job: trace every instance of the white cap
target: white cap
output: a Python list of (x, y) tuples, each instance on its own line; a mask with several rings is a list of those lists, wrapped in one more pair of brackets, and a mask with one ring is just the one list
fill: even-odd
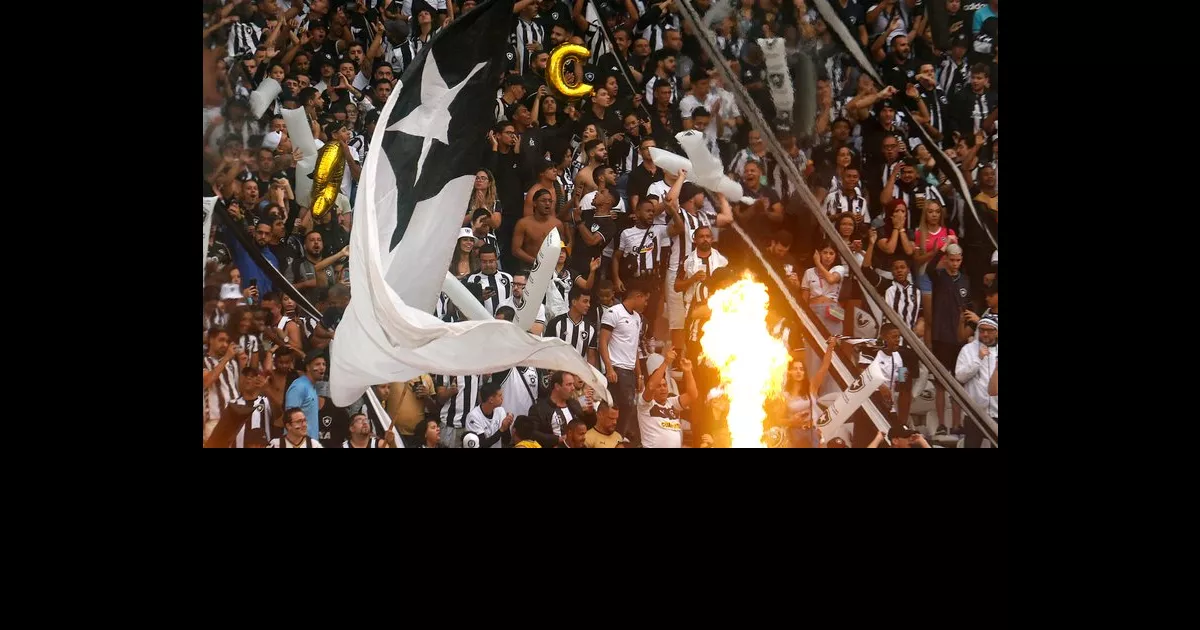
[(278, 131), (274, 131), (264, 135), (261, 146), (272, 151), (276, 149), (282, 140), (282, 132)]
[(474, 238), (474, 233), (472, 229), (467, 227), (460, 228), (459, 239), (468, 238)]

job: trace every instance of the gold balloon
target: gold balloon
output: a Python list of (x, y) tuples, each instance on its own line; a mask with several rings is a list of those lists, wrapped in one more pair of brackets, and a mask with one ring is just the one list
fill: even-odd
[[(559, 93), (568, 98), (577, 98), (585, 96), (592, 92), (593, 85), (583, 82), (583, 61), (590, 56), (590, 52), (585, 46), (574, 44), (561, 44), (551, 51), (546, 75), (549, 82)], [(564, 66), (568, 60), (576, 60), (576, 79), (570, 86), (564, 79)]]
[(315, 169), (312, 178), (312, 214), (316, 217), (320, 216), (336, 203), (344, 173), (345, 161), (339, 143), (331, 142), (326, 144), (319, 150)]

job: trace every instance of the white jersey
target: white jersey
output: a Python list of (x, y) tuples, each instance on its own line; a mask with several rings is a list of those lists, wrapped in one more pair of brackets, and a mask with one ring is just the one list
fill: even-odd
[[(490, 417), (484, 414), (481, 406), (475, 406), (468, 415), (465, 427), (467, 431), (477, 434), (481, 439), (490, 437), (499, 432), (503, 420), (508, 412), (502, 407), (496, 407)], [(501, 448), (501, 441), (496, 441), (489, 448)]]
[(893, 352), (889, 354), (882, 350), (877, 353), (871, 364), (879, 367), (886, 381), (886, 385), (893, 394), (892, 406), (891, 411), (898, 411), (897, 405), (898, 395), (896, 394), (897, 380), (900, 374), (900, 370), (904, 367), (903, 359), (899, 352)]
[(642, 395), (637, 394), (637, 406), (638, 420), (642, 437), (642, 444), (644, 448), (682, 448), (682, 428), (678, 413), (682, 408), (678, 396), (670, 396), (663, 405), (654, 400), (646, 401)]
[(601, 323), (602, 329), (611, 330), (611, 338), (609, 344), (609, 353), (613, 366), (624, 369), (633, 370), (637, 359), (638, 345), (642, 323), (642, 318), (639, 313), (631, 312), (622, 304), (617, 304), (606, 312)]
[(267, 448), (324, 448), (318, 440), (314, 440), (305, 436), (298, 446), (293, 445), (286, 437), (275, 438), (271, 440)]

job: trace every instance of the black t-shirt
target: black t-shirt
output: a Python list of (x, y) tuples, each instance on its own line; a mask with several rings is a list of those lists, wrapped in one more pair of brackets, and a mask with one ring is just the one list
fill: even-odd
[(581, 135), (584, 128), (589, 124), (595, 124), (598, 129), (602, 129), (606, 135), (610, 136), (619, 133), (623, 133), (623, 126), (619, 112), (617, 112), (611, 107), (606, 109), (604, 118), (598, 118), (589, 105), (586, 110), (581, 114), (580, 119), (576, 125), (576, 133)]
[(596, 217), (594, 210), (590, 209), (581, 212), (582, 224), (588, 226), (589, 232), (602, 234), (604, 240), (596, 246), (589, 246), (576, 233), (576, 243), (569, 262), (569, 266), (581, 275), (586, 275), (590, 269), (590, 262), (593, 257), (600, 257), (604, 249), (615, 237), (617, 233), (615, 218), (611, 213), (604, 217)]
[(498, 196), (503, 205), (502, 213), (506, 216), (520, 218), (523, 214), (523, 196), (529, 186), (529, 168), (522, 168), (525, 164), (522, 155), (512, 152), (505, 154), (495, 151), (491, 151), (489, 146), (488, 157), (485, 163), (495, 176)]
[(851, 35), (857, 40), (859, 36), (859, 26), (865, 26), (867, 22), (866, 17), (867, 9), (865, 1), (855, 0), (849, 0), (846, 7), (841, 7), (839, 2), (834, 1), (830, 4), (837, 13)]
[(319, 441), (324, 448), (341, 448), (344, 441), (349, 438), (350, 416), (346, 410), (335, 406), (331, 401), (326, 400), (324, 406), (319, 411), (320, 422), (319, 427)]
[[(664, 170), (660, 167), (655, 166), (655, 171), (652, 175), (642, 164), (633, 169), (628, 180), (627, 191), (631, 204), (633, 197), (644, 198), (650, 185), (655, 182), (664, 180)], [(637, 208), (628, 208), (630, 213), (634, 212)]]
[(898, 93), (894, 98), (902, 101), (911, 108), (917, 108), (917, 103), (905, 95), (907, 83), (916, 83), (915, 76), (919, 67), (913, 58), (909, 58), (902, 62), (896, 62), (894, 58), (890, 56), (882, 62), (882, 78), (885, 84), (895, 87)]
[(780, 203), (780, 199), (772, 188), (760, 185), (758, 191), (752, 191), (743, 185), (743, 194), (752, 198), (766, 200), (766, 207), (758, 211), (747, 227), (748, 231), (755, 241), (765, 245), (769, 237), (779, 230), (787, 228), (788, 223), (786, 219), (781, 223), (776, 223), (766, 217), (766, 211), (776, 203)]

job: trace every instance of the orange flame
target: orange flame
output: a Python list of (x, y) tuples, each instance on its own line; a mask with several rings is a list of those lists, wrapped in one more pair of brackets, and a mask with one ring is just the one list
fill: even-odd
[(719, 370), (723, 387), (729, 400), (728, 424), (733, 448), (764, 448), (763, 438), (764, 402), (770, 397), (781, 396), (790, 356), (784, 343), (770, 334), (766, 326), (768, 299), (767, 289), (747, 272), (738, 282), (711, 295), (708, 301), (712, 316), (703, 327), (701, 342), (703, 353)]

